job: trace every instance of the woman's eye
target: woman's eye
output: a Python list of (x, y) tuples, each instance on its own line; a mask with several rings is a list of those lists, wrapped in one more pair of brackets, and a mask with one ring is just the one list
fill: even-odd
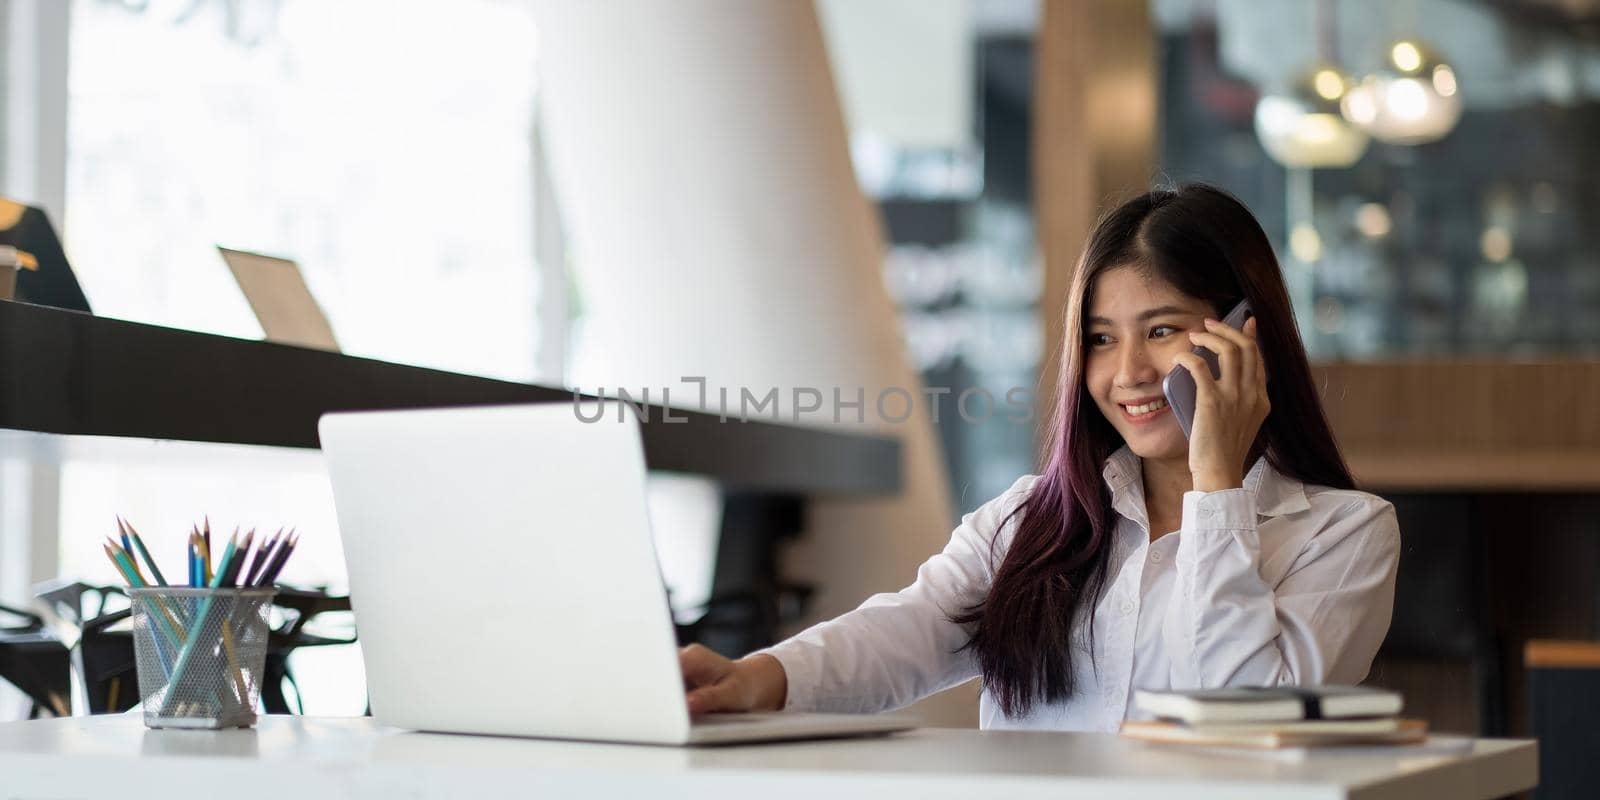
[(1106, 345), (1110, 343), (1111, 339), (1107, 334), (1090, 334), (1089, 341), (1091, 346), (1097, 347)]
[(1172, 326), (1165, 325), (1159, 326), (1151, 330), (1151, 338), (1164, 338), (1178, 332), (1178, 328)]

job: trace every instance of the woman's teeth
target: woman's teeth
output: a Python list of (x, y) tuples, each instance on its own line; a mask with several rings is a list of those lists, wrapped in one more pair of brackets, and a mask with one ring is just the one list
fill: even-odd
[(1166, 407), (1167, 403), (1164, 399), (1157, 399), (1142, 405), (1132, 406), (1125, 405), (1124, 408), (1131, 414), (1137, 416), (1148, 414)]

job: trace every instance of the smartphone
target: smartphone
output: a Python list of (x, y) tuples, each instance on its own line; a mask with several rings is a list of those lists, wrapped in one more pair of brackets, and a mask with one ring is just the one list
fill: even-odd
[[(1162, 388), (1168, 404), (1172, 409), (1186, 438), (1190, 438), (1196, 405), (1197, 389), (1194, 378), (1186, 368), (1180, 365), (1170, 371), (1163, 380)], [(1240, 330), (1252, 313), (1247, 299), (1236, 305), (1221, 322)], [(1206, 361), (1214, 379), (1220, 378), (1220, 366), (1217, 354), (1202, 346), (1195, 346), (1192, 351)]]

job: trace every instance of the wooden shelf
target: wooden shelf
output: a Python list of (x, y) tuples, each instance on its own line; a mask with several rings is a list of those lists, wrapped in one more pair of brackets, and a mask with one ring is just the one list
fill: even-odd
[(1600, 417), (1587, 410), (1600, 392), (1600, 360), (1437, 360), (1417, 359), (1368, 362), (1334, 362), (1312, 365), (1332, 427), (1360, 484), (1376, 490), (1440, 491), (1600, 491)]
[(1370, 490), (1444, 491), (1600, 491), (1600, 452), (1580, 452), (1553, 450), (1532, 450), (1515, 452), (1431, 451), (1388, 452), (1364, 450), (1346, 450), (1345, 456), (1360, 486)]
[(1558, 640), (1544, 640), (1536, 639), (1527, 641), (1524, 647), (1524, 664), (1530, 668), (1557, 668), (1600, 669), (1600, 642), (1590, 641)]
[[(567, 389), (510, 382), (269, 343), (160, 327), (0, 300), (0, 428), (48, 433), (317, 448), (316, 422), (323, 412), (338, 410), (574, 401)], [(646, 460), (651, 469), (712, 476), (726, 488), (787, 494), (892, 493), (900, 488), (901, 443), (895, 438), (849, 434), (763, 421), (719, 420), (718, 415), (672, 409), (673, 422), (662, 422), (663, 406), (649, 405), (649, 420), (642, 426)]]

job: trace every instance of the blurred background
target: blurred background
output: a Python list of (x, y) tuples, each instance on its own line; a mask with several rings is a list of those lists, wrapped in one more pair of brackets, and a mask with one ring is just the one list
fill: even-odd
[[(795, 382), (824, 380), (835, 361), (893, 383), (908, 374), (930, 401), (908, 430), (909, 512), (857, 518), (850, 504), (813, 517), (785, 555), (786, 571), (814, 583), (818, 594), (785, 619), (790, 629), (904, 584), (960, 518), (1036, 469), (1035, 421), (963, 419), (963, 393), (1022, 391), (1043, 410), (1059, 356), (1061, 300), (1086, 229), (1100, 210), (1149, 186), (1205, 179), (1235, 192), (1260, 218), (1280, 257), (1336, 429), (1362, 484), (1397, 503), (1406, 543), (1395, 628), (1371, 680), (1406, 690), (1411, 709), (1447, 731), (1527, 732), (1526, 641), (1600, 637), (1600, 425), (1591, 409), (1600, 378), (1600, 3), (1592, 0), (1153, 0), (1147, 4), (998, 0), (822, 0), (790, 6), (693, 1), (656, 12), (698, 37), (653, 70), (624, 54), (631, 30), (612, 12), (517, 0), (1, 0), (0, 193), (49, 212), (98, 315), (248, 339), (262, 332), (214, 248), (218, 244), (294, 257), (349, 354), (554, 387), (604, 391), (708, 374), (712, 386), (756, 383), (792, 366)], [(337, 588), (344, 579), (330, 492), (317, 452), (0, 432), (0, 600), (23, 605), (41, 579), (116, 580), (95, 545), (117, 513), (175, 537), (203, 512), (228, 529), (297, 524), (306, 537), (286, 580)], [(710, 312), (691, 298), (736, 291), (726, 279), (695, 285), (689, 273), (722, 259), (775, 308), (790, 308), (795, 273), (844, 299), (830, 313), (880, 324), (894, 346), (862, 355), (828, 342), (822, 317), (766, 346), (743, 318), (724, 337), (670, 338), (674, 359), (652, 366), (620, 354), (616, 322)], [(704, 605), (717, 549), (714, 486), (688, 476), (658, 475), (656, 517), (675, 607)], [(307, 713), (360, 713), (364, 706), (358, 644), (297, 653), (297, 689)], [(740, 197), (751, 216), (713, 218), (676, 257), (650, 225), (720, 197)], [(844, 171), (751, 170), (741, 157), (787, 158), (774, 142), (817, 142), (806, 157)], [(695, 291), (672, 302), (617, 288), (672, 266)], [(787, 220), (865, 249), (768, 247)], [(616, 25), (614, 64), (602, 70), (573, 51), (594, 24)], [(975, 722), (971, 686), (928, 711), (947, 725)], [(646, 104), (661, 126), (617, 131), (629, 104)], [(693, 81), (695, 68), (726, 75), (727, 87)], [(0, 714), (26, 715), (28, 704), (12, 692)], [(719, 249), (718, 236), (740, 239), (747, 250)]]

